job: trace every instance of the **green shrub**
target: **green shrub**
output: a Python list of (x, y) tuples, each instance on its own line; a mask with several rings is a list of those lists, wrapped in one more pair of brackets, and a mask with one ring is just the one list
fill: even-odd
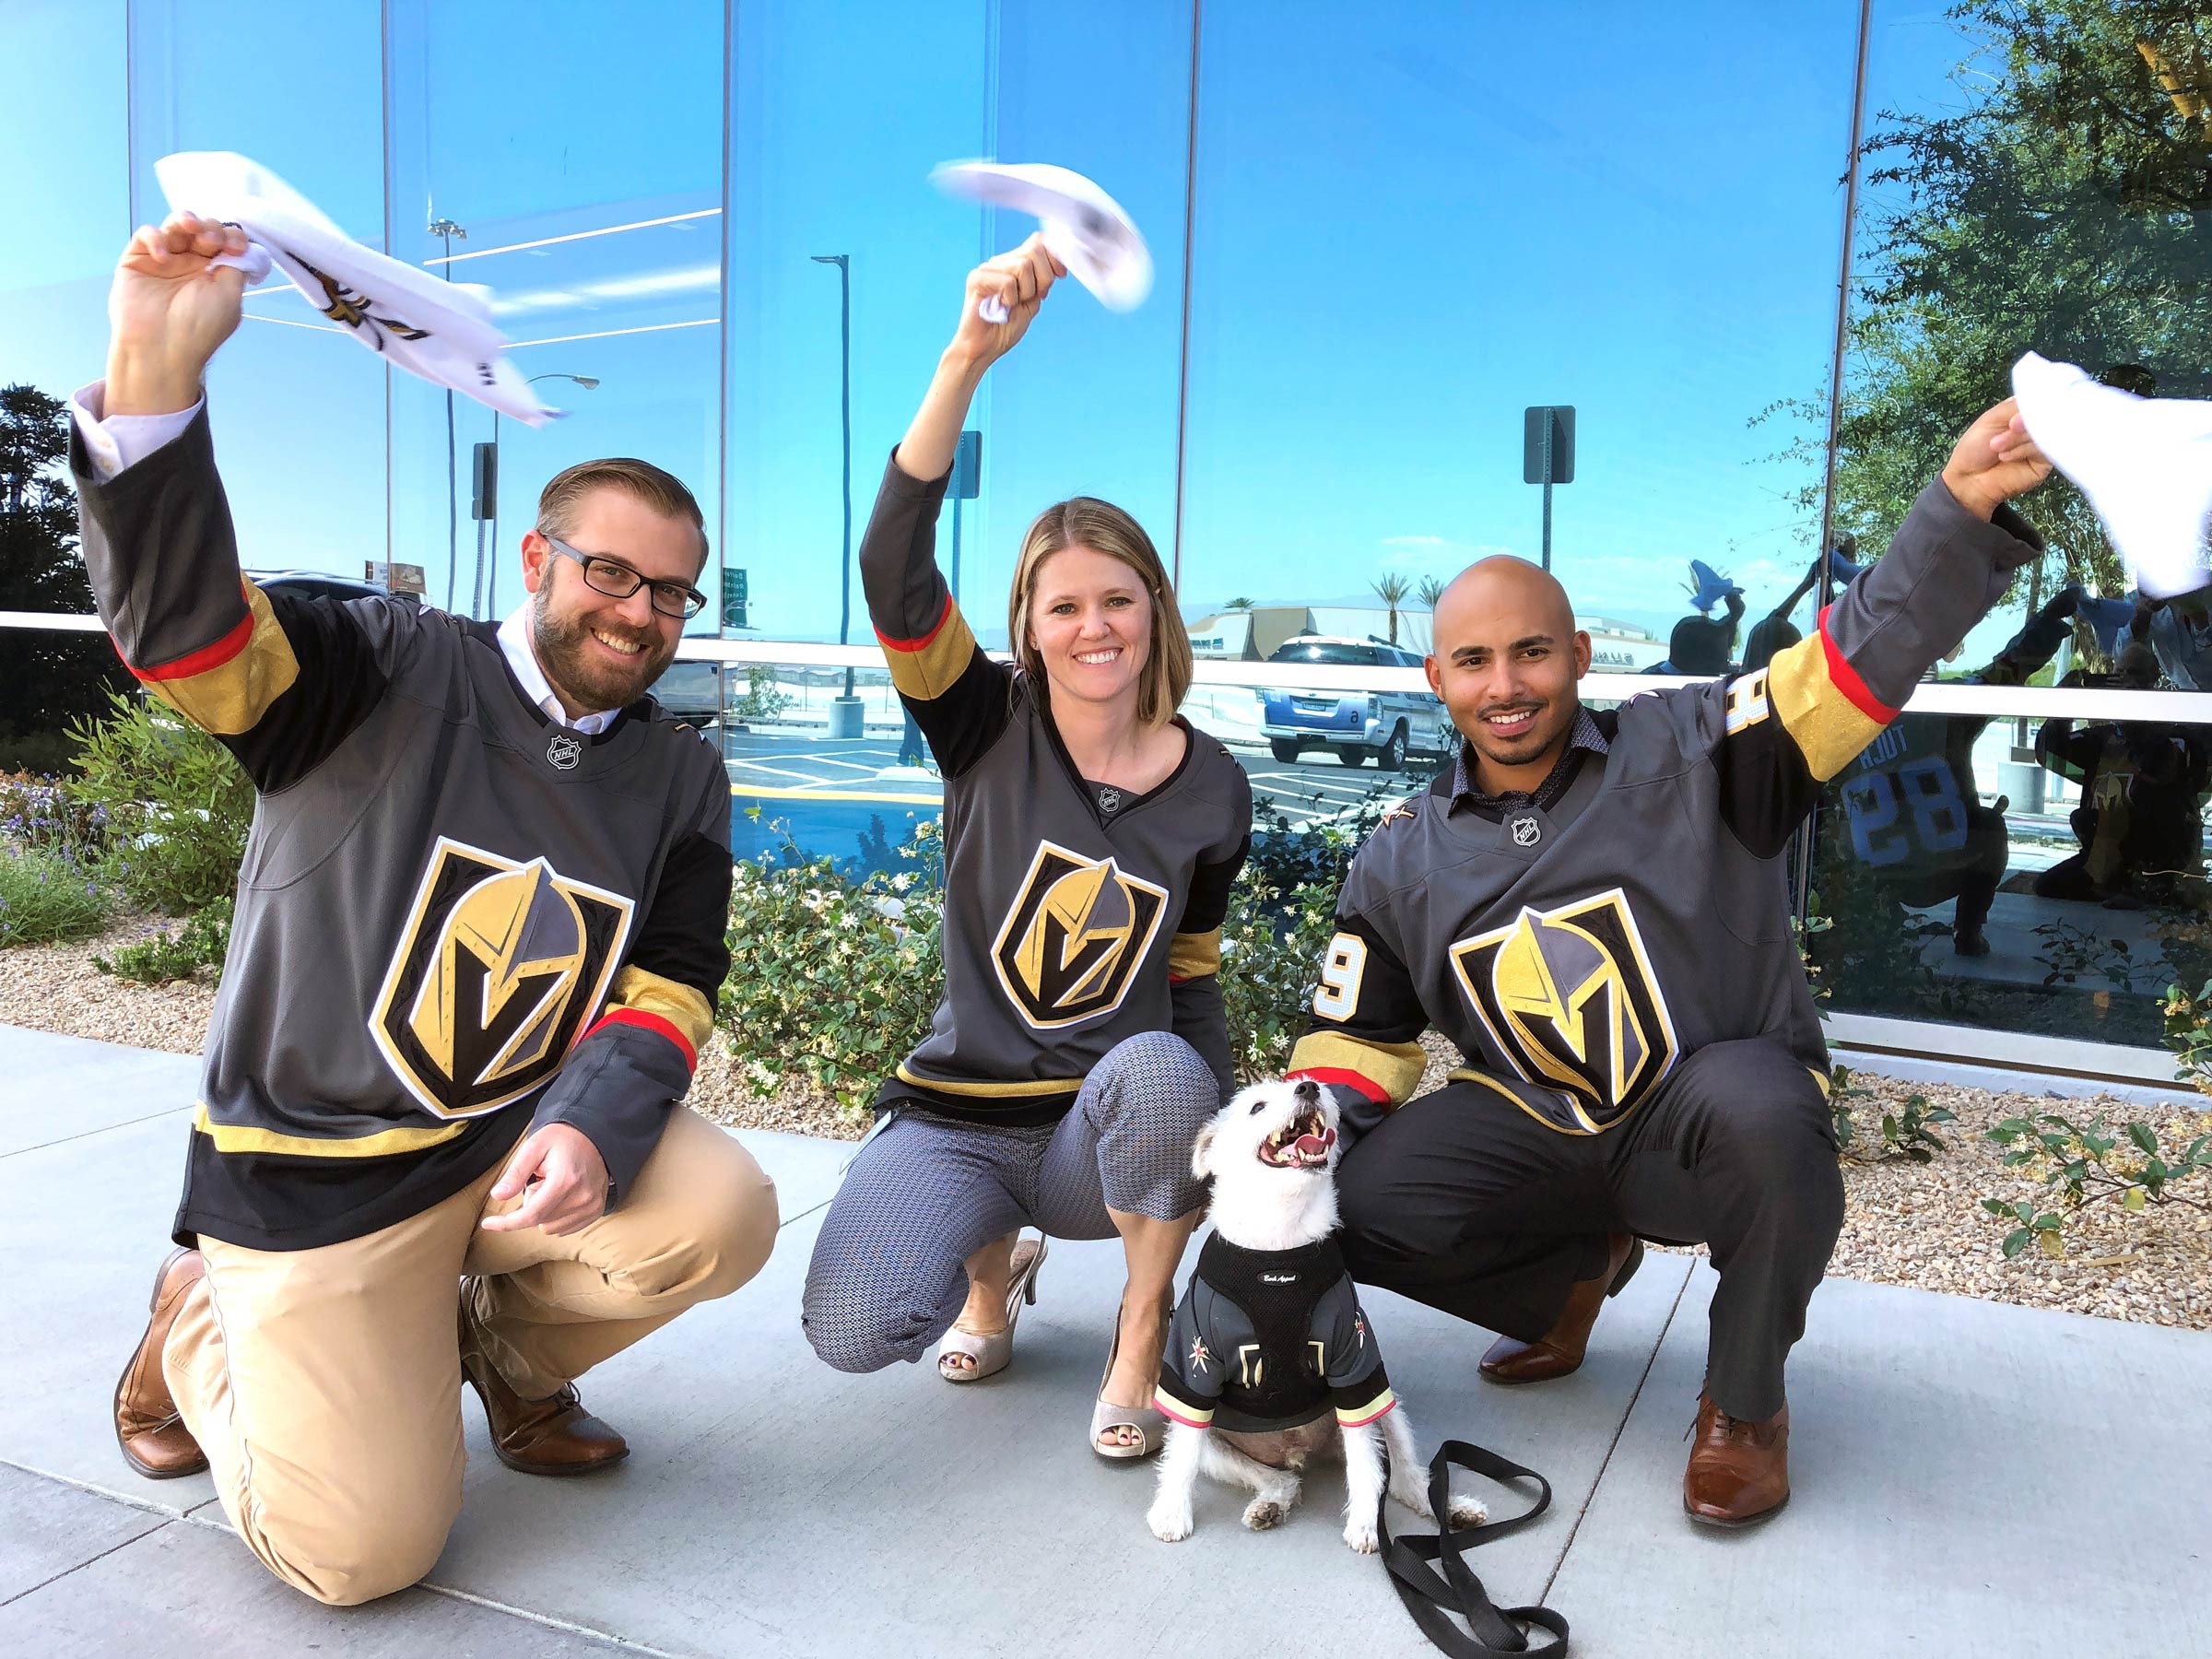
[(72, 785), (73, 794), (94, 808), (104, 810), (111, 837), (109, 877), (135, 903), (172, 915), (191, 915), (233, 894), (255, 803), (253, 784), (223, 745), (159, 704), (133, 697), (112, 696), (108, 718), (73, 732), (80, 747), (81, 782)]
[(0, 947), (65, 942), (95, 935), (106, 927), (111, 909), (111, 896), (96, 873), (70, 851), (34, 847), (19, 850), (0, 848)]
[(140, 983), (156, 984), (192, 977), (201, 967), (214, 967), (218, 983), (220, 968), (227, 953), (232, 919), (232, 900), (227, 898), (191, 916), (174, 934), (159, 929), (146, 939), (117, 947), (112, 958), (96, 954), (92, 959), (100, 971)]
[(731, 707), (732, 719), (743, 721), (773, 721), (781, 716), (789, 701), (789, 695), (781, 689), (775, 668), (765, 665), (755, 665), (748, 670), (747, 693)]
[(718, 1006), (732, 1053), (753, 1088), (769, 1092), (796, 1080), (853, 1118), (865, 1114), (882, 1079), (925, 1035), (941, 992), (941, 830), (935, 819), (924, 822), (898, 853), (916, 867), (854, 880), (839, 873), (831, 858), (805, 859), (788, 841), (786, 858), (736, 865), (727, 934), (733, 964)]
[(1324, 952), (1334, 935), (1337, 884), (1304, 882), (1286, 896), (1271, 887), (1251, 864), (1231, 890), (1230, 909), (1223, 927), (1221, 981), (1228, 1018), (1232, 1059), (1240, 1083), (1282, 1073), (1293, 1045), (1306, 1027)]
[[(896, 852), (914, 868), (854, 879), (828, 857), (807, 859), (787, 840), (785, 856), (736, 866), (727, 936), (734, 966), (720, 995), (719, 1015), (731, 1051), (755, 1089), (773, 1090), (795, 1082), (856, 1117), (866, 1111), (884, 1077), (927, 1035), (943, 986), (941, 827), (929, 819)], [(1241, 1079), (1281, 1071), (1306, 1021), (1324, 950), (1332, 935), (1337, 882), (1305, 881), (1285, 893), (1266, 881), (1267, 859), (1253, 859), (1239, 877), (1223, 930), (1221, 977), (1233, 1060)], [(1349, 849), (1329, 839), (1335, 831), (1306, 831), (1303, 844), (1288, 851), (1308, 867), (1326, 857), (1348, 863)]]
[(2116, 1200), (2126, 1212), (2176, 1204), (2201, 1213), (2212, 1212), (2212, 1112), (2178, 1116), (2161, 1125), (2133, 1120), (2115, 1135), (2101, 1112), (2085, 1125), (2055, 1112), (2004, 1120), (1985, 1133), (1988, 1141), (2006, 1148), (2004, 1165), (2041, 1181), (2041, 1202), (1984, 1197), (1982, 1208), (2014, 1226), (2002, 1241), (2003, 1255), (2014, 1258), (2034, 1241), (2051, 1258), (2064, 1255), (2063, 1230), (2080, 1209), (2101, 1201)]

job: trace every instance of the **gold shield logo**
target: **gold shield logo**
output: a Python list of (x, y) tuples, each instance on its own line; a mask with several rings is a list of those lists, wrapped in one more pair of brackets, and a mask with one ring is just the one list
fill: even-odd
[(457, 1119), (497, 1110), (540, 1086), (553, 1075), (583, 1023), (606, 998), (635, 906), (628, 898), (561, 877), (543, 858), (521, 864), (441, 837), (433, 852), (371, 1018), (371, 1037), (410, 1094), (435, 1116)]
[(1548, 911), (1524, 908), (1511, 925), (1454, 944), (1450, 951), (1459, 980), (1497, 1050), (1522, 1078), (1564, 1094), (1559, 1128), (1594, 1134), (1618, 1122), (1672, 1065), (1677, 1054), (1677, 1037), (1624, 892), (1617, 888)]
[(1063, 1027), (1111, 1012), (1122, 1004), (1135, 973), (1158, 935), (1169, 895), (1165, 888), (1121, 870), (1111, 857), (1098, 862), (1048, 841), (1042, 842), (994, 945), (993, 957), (1002, 985), (1030, 1025), (1041, 1029)]

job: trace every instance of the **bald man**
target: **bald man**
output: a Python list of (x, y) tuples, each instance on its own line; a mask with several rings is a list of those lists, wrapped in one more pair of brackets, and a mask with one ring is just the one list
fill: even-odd
[[(1708, 1243), (1720, 1282), (1711, 1303), (1709, 1359), (1682, 1500), (1695, 1520), (1734, 1526), (1771, 1516), (1789, 1496), (1784, 1365), (1841, 1226), (1842, 1193), (1825, 1090), (1830, 1062), (1794, 940), (1783, 852), (1821, 790), (1898, 712), (1916, 681), (1996, 602), (2041, 541), (2005, 503), (2049, 474), (2008, 401), (1974, 423), (1871, 571), (1828, 611), (1815, 634), (1744, 677), (1639, 698), (1595, 714), (1578, 702), (1592, 650), (1558, 581), (1521, 559), (1490, 558), (1463, 572), (1436, 604), (1428, 676), (1465, 739), (1454, 769), (1385, 818), (1353, 862), (1293, 1072), (1332, 1088), (1350, 1146), (1337, 1172), (1346, 1254), (1356, 1275), (1500, 1333), (1479, 1369), (1500, 1383), (1540, 1382), (1576, 1370), (1600, 1307), (1636, 1270), (1643, 1240)], [(1444, 1088), (1406, 1105), (1424, 1066), (1417, 1039), (1433, 1026), (1471, 1062)]]

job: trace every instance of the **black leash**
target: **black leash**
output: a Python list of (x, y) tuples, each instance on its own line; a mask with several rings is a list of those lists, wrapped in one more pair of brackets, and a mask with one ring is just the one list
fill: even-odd
[[(1537, 1473), (1475, 1444), (1456, 1440), (1443, 1442), (1430, 1465), (1429, 1493), (1440, 1533), (1393, 1538), (1386, 1522), (1387, 1492), (1378, 1506), (1378, 1535), (1383, 1562), (1397, 1594), (1418, 1627), (1438, 1649), (1455, 1659), (1495, 1659), (1507, 1655), (1544, 1655), (1550, 1659), (1567, 1659), (1569, 1625), (1560, 1614), (1541, 1606), (1497, 1608), (1463, 1553), (1524, 1527), (1547, 1511), (1552, 1496), (1548, 1482)], [(1458, 1467), (1498, 1482), (1534, 1481), (1541, 1490), (1533, 1506), (1518, 1515), (1455, 1530), (1450, 1524), (1449, 1469)], [(1551, 1640), (1537, 1646), (1530, 1643), (1532, 1629), (1550, 1632)], [(1464, 1631), (1453, 1620), (1453, 1614), (1466, 1622)]]

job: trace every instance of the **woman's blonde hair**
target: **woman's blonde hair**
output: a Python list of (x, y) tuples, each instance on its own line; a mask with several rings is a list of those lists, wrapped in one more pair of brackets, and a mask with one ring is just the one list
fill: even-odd
[(1193, 680), (1193, 653), (1167, 571), (1150, 537), (1127, 512), (1096, 498), (1076, 497), (1049, 507), (1035, 519), (1023, 538), (1009, 597), (1008, 639), (1016, 659), (1042, 696), (1048, 684), (1041, 660), (1030, 640), (1030, 613), (1040, 567), (1050, 556), (1073, 547), (1085, 547), (1122, 561), (1138, 574), (1150, 598), (1152, 613), (1149, 647), (1139, 687), (1136, 714), (1143, 726), (1163, 726), (1178, 709)]

